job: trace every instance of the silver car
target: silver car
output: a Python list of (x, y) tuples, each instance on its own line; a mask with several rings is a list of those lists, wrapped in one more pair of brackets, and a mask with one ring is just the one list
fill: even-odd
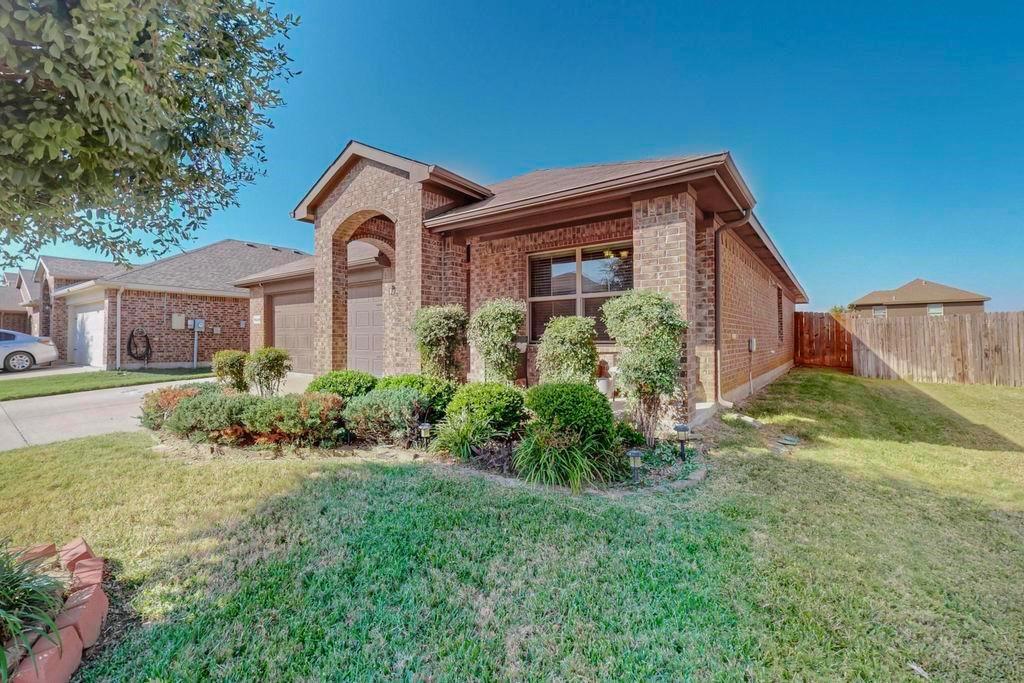
[(0, 329), (0, 359), (5, 370), (11, 372), (18, 372), (27, 370), (38, 364), (48, 363), (57, 360), (58, 356), (55, 346), (49, 338), (32, 336), (27, 334), (4, 329)]

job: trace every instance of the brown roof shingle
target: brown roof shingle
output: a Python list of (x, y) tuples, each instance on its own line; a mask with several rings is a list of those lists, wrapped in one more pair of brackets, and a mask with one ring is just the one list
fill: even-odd
[(991, 297), (918, 278), (907, 283), (897, 288), (889, 290), (875, 290), (851, 303), (855, 306), (962, 302), (988, 301)]
[(125, 272), (128, 268), (111, 262), (87, 259), (80, 259), (50, 256), (39, 256), (39, 261), (50, 275), (57, 278), (61, 278), (81, 280), (87, 280), (107, 277)]

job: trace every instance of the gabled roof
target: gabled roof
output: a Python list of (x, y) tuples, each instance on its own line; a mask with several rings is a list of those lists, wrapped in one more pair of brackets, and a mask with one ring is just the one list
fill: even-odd
[(33, 277), (38, 283), (42, 281), (44, 269), (48, 275), (56, 278), (86, 280), (119, 274), (126, 271), (127, 267), (107, 261), (49, 256), (44, 255), (39, 257)]
[(487, 188), (437, 165), (429, 164), (381, 150), (351, 139), (335, 160), (324, 172), (291, 213), (294, 219), (313, 223), (316, 207), (320, 201), (351, 164), (361, 158), (371, 160), (406, 172), (411, 180), (415, 182), (429, 181), (456, 191), (472, 199), (479, 199), (490, 195)]
[(35, 281), (32, 269), (20, 269), (16, 285), (21, 294), (21, 299), (24, 305), (28, 305), (37, 301), (41, 292), (41, 287), (40, 283)]
[(942, 303), (965, 302), (982, 302), (990, 300), (988, 296), (917, 278), (895, 289), (887, 290), (876, 290), (851, 303), (855, 306)]
[(307, 258), (309, 254), (291, 248), (228, 239), (159, 260), (147, 265), (137, 266), (126, 272), (110, 277), (98, 278), (59, 290), (60, 295), (97, 286), (116, 288), (142, 289), (150, 291), (176, 291), (200, 293), (216, 296), (248, 297), (248, 290), (236, 287), (235, 281), (253, 272)]
[(6, 284), (7, 281), (5, 277), (5, 284), (0, 285), (0, 311), (10, 312), (15, 311), (24, 313), (25, 309), (23, 306), (20, 293), (14, 284)]
[(4, 272), (0, 278), (0, 284), (11, 286), (16, 286), (17, 280), (19, 274), (18, 270), (13, 272)]

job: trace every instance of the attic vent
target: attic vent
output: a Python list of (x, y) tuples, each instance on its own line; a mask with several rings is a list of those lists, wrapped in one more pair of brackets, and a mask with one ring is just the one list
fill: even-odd
[(300, 255), (304, 255), (302, 254), (304, 253), (298, 250), (292, 250), (294, 254)]
[(256, 245), (252, 243), (245, 243), (245, 246), (253, 248), (256, 248)]
[(279, 249), (281, 248), (276, 247), (271, 247), (272, 250), (278, 252), (282, 251)]

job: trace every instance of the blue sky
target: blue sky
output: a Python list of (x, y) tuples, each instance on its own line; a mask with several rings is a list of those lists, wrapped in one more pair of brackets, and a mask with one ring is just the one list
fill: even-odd
[[(231, 236), (312, 249), (312, 227), (289, 219), (289, 211), (350, 138), (449, 168), (485, 184), (537, 168), (725, 149), (731, 151), (759, 201), (756, 211), (805, 287), (816, 311), (920, 276), (991, 295), (989, 310), (1024, 310), (1024, 44), (1019, 35), (1024, 9), (981, 3), (966, 10), (936, 3), (847, 3), (846, 8), (827, 3), (531, 3), (313, 2), (281, 1), (278, 8), (303, 16), (288, 48), (302, 74), (283, 87), (288, 105), (272, 114), (277, 127), (268, 132), (268, 175), (240, 194), (241, 207), (218, 214), (197, 245)], [(82, 251), (57, 245), (46, 252), (83, 255)]]

